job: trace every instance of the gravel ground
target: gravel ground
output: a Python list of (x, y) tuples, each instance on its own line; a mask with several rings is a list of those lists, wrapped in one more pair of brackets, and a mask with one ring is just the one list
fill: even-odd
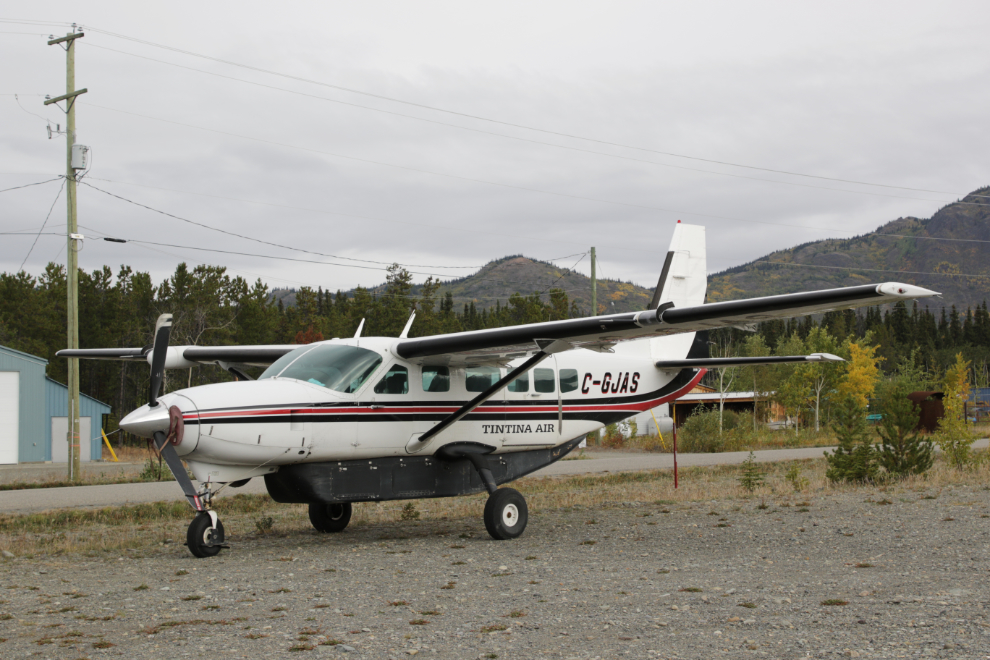
[(490, 541), (479, 519), (356, 526), (334, 537), (303, 533), (232, 539), (232, 549), (211, 560), (194, 560), (179, 543), (108, 557), (5, 558), (0, 567), (0, 657), (90, 658), (279, 657), (296, 648), (299, 657), (384, 658), (524, 658), (903, 657), (990, 658), (988, 531), (990, 491), (962, 486), (927, 492), (884, 493), (875, 489), (768, 500), (763, 510), (758, 499), (679, 504), (618, 503), (594, 509), (568, 509), (535, 513), (523, 538), (509, 542)]

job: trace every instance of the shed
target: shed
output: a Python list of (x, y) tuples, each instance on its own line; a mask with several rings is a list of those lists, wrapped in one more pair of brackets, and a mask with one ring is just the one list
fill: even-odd
[[(66, 386), (46, 377), (45, 371), (47, 360), (0, 345), (0, 464), (10, 464), (34, 462), (67, 462), (67, 410), (68, 394)], [(80, 394), (80, 445), (82, 461), (100, 460), (102, 456), (102, 445), (101, 441), (91, 442), (92, 438), (99, 437), (103, 416), (111, 412), (110, 406), (93, 398)]]
[(908, 399), (912, 401), (920, 410), (920, 418), (915, 430), (925, 430), (931, 433), (936, 432), (938, 423), (944, 416), (943, 393), (934, 391), (920, 391), (908, 394)]

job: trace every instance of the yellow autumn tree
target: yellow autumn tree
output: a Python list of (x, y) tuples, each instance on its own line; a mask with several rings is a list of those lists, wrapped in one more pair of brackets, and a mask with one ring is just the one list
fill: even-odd
[(839, 383), (837, 388), (840, 399), (849, 396), (856, 400), (862, 408), (866, 408), (870, 397), (874, 392), (880, 374), (878, 364), (881, 359), (875, 355), (878, 345), (868, 346), (847, 340), (844, 353), (848, 354), (846, 371)]
[(957, 466), (966, 465), (972, 461), (971, 448), (973, 437), (967, 424), (964, 405), (970, 394), (969, 374), (970, 362), (963, 359), (962, 353), (958, 353), (955, 362), (946, 372), (943, 384), (943, 394), (944, 416), (939, 422), (934, 438), (945, 454), (950, 464)]

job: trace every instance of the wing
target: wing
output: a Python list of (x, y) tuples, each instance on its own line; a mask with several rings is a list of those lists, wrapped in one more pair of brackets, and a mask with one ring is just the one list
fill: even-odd
[(917, 286), (897, 283), (884, 283), (691, 306), (676, 308), (669, 302), (652, 310), (450, 334), (397, 341), (393, 350), (402, 358), (426, 364), (458, 364), (503, 363), (539, 350), (536, 341), (561, 340), (576, 348), (607, 351), (617, 342), (648, 337), (655, 337), (806, 315), (936, 296), (941, 294)]
[[(166, 360), (165, 369), (187, 368), (201, 364), (214, 364), (221, 362), (233, 365), (267, 367), (284, 355), (300, 347), (302, 345), (254, 345), (252, 346), (169, 346)], [(133, 361), (148, 361), (152, 346), (138, 349), (134, 348), (112, 349), (64, 349), (56, 353), (57, 357)]]

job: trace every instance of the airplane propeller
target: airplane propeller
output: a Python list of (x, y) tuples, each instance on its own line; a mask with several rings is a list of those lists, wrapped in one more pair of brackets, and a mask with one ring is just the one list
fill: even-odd
[[(196, 520), (190, 530), (197, 526), (195, 533), (198, 549), (208, 553), (201, 556), (211, 556), (218, 552), (223, 543), (223, 529), (216, 518), (216, 514), (206, 508), (174, 447), (182, 442), (184, 426), (182, 412), (177, 406), (172, 406), (167, 410), (168, 432), (160, 429), (153, 431), (154, 448), (165, 461), (191, 506), (201, 514), (197, 519), (205, 518), (199, 525)], [(157, 319), (151, 362), (151, 379), (149, 387), (149, 408), (155, 410), (161, 405), (157, 398), (162, 385), (172, 323), (172, 314), (163, 314)], [(155, 418), (164, 422), (166, 418), (156, 414)], [(189, 547), (196, 554), (197, 548)]]
[(156, 322), (151, 365), (151, 378), (149, 386), (149, 399), (148, 404), (151, 409), (158, 406), (158, 396), (164, 377), (164, 370), (173, 318), (171, 314), (162, 314)]

